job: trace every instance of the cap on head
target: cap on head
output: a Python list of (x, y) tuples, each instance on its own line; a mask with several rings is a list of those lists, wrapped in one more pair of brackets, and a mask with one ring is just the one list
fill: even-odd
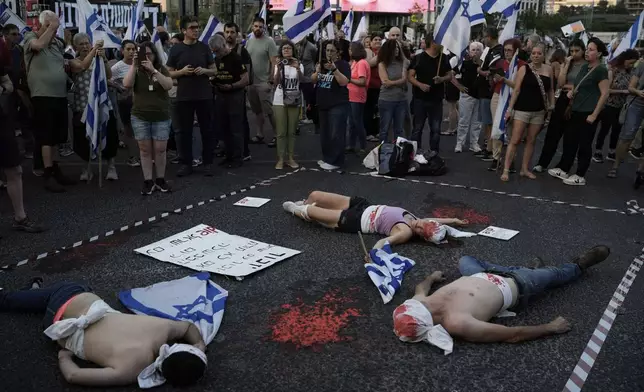
[(161, 371), (167, 382), (176, 387), (181, 387), (195, 384), (204, 374), (206, 369), (206, 365), (202, 359), (198, 356), (189, 352), (182, 351), (180, 352), (176, 352), (168, 356), (161, 365)]

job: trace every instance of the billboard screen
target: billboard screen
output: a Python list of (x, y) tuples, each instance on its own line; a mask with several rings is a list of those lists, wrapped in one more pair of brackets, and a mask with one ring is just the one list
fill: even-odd
[[(426, 1), (410, 0), (340, 0), (339, 3), (342, 7), (342, 11), (348, 12), (353, 8), (354, 12), (365, 12), (388, 13), (409, 13), (409, 10), (413, 8), (415, 3), (424, 4), (426, 9)], [(271, 0), (270, 2), (273, 6), (273, 10), (280, 11), (285, 11), (299, 0)], [(331, 4), (335, 5), (335, 0), (331, 0)]]

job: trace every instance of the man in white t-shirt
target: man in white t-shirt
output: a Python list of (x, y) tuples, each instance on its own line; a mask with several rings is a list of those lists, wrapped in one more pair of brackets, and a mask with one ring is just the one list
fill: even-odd
[(131, 89), (126, 89), (123, 85), (123, 80), (130, 68), (133, 62), (134, 55), (137, 49), (136, 44), (130, 40), (123, 40), (121, 46), (121, 51), (123, 58), (111, 67), (112, 77), (109, 83), (117, 89), (118, 110), (123, 132), (123, 140), (127, 147), (129, 154), (128, 165), (134, 167), (140, 166), (139, 153), (137, 144), (134, 140), (130, 118), (133, 101), (132, 100), (132, 93)]

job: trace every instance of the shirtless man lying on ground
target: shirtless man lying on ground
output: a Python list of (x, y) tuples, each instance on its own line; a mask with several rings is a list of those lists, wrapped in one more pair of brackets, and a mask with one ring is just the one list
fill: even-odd
[(415, 296), (398, 307), (393, 311), (394, 331), (401, 341), (410, 342), (426, 341), (444, 350), (446, 355), (452, 352), (453, 348), (452, 336), (473, 342), (503, 342), (514, 343), (531, 340), (550, 335), (566, 333), (571, 329), (570, 323), (562, 317), (558, 317), (550, 323), (533, 326), (508, 327), (487, 322), (492, 318), (503, 313), (508, 309), (524, 307), (532, 297), (550, 289), (564, 285), (580, 278), (586, 269), (606, 259), (610, 253), (609, 247), (595, 246), (570, 262), (557, 267), (552, 266), (544, 267), (542, 261), (538, 258), (534, 268), (520, 267), (507, 267), (481, 261), (469, 256), (462, 257), (459, 262), (459, 267), (462, 277), (429, 295), (429, 291), (434, 283), (444, 281), (442, 271), (435, 272), (416, 287)]
[[(194, 384), (205, 372), (207, 361), (204, 341), (194, 324), (147, 316), (123, 314), (111, 308), (85, 284), (62, 282), (41, 289), (42, 279), (34, 279), (26, 289), (13, 292), (0, 291), (0, 312), (13, 311), (38, 313), (45, 312), (44, 325), (46, 335), (64, 348), (58, 355), (60, 369), (68, 383), (89, 386), (111, 386), (126, 385), (138, 382), (140, 387), (147, 388), (163, 384), (166, 380), (174, 386), (184, 386)], [(74, 356), (95, 363), (103, 368), (81, 368), (72, 360)], [(171, 344), (180, 341), (184, 343)]]

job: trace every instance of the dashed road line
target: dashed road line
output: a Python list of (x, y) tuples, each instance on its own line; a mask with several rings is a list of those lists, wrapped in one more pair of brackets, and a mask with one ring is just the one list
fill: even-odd
[(284, 174), (268, 178), (260, 181), (252, 185), (212, 198), (187, 205), (185, 207), (177, 208), (171, 211), (165, 211), (145, 219), (136, 221), (131, 224), (122, 226), (117, 229), (109, 230), (102, 234), (95, 235), (87, 239), (74, 242), (74, 243), (32, 256), (23, 259), (14, 263), (0, 266), (0, 273), (28, 264), (29, 262), (38, 261), (61, 253), (96, 241), (100, 239), (109, 237), (117, 233), (121, 233), (131, 229), (155, 222), (190, 210), (198, 206), (203, 206), (215, 202), (221, 201), (229, 197), (255, 189), (261, 186), (269, 186), (275, 181), (279, 180), (299, 172), (301, 168)]
[(635, 258), (626, 271), (611, 298), (578, 361), (564, 387), (562, 392), (580, 392), (584, 385), (604, 344), (617, 316), (618, 310), (622, 305), (637, 275), (644, 263), (644, 249), (642, 249), (642, 254)]
[[(494, 190), (486, 188), (441, 182), (429, 181), (407, 178), (395, 177), (366, 172), (352, 172), (323, 170), (316, 168), (303, 168), (303, 170), (318, 172), (323, 172), (354, 175), (367, 177), (382, 178), (389, 180), (395, 180), (407, 182), (447, 187), (459, 189), (465, 189), (497, 194), (504, 196), (560, 205), (591, 210), (595, 210), (623, 215), (627, 215), (627, 211), (616, 209), (609, 209), (595, 206), (549, 199), (535, 196), (524, 195), (516, 193), (503, 191)], [(644, 214), (644, 208), (642, 208), (642, 214)]]

